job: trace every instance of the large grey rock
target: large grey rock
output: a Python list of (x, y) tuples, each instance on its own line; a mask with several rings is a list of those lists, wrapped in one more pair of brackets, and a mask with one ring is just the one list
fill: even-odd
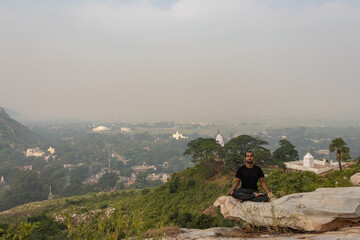
[(198, 229), (181, 229), (181, 233), (177, 235), (173, 236), (168, 236), (161, 239), (166, 240), (215, 240), (213, 239), (220, 240), (234, 240), (236, 239), (247, 240), (302, 240), (306, 239), (310, 240), (355, 240), (360, 239), (360, 226), (350, 227), (339, 229), (336, 231), (332, 231), (320, 233), (287, 233), (283, 234), (271, 233), (250, 233), (245, 231), (238, 228), (226, 228), (220, 227), (202, 230)]
[(350, 177), (350, 183), (352, 183), (354, 185), (360, 185), (360, 173), (357, 173), (353, 175)]
[(345, 188), (320, 188), (313, 192), (292, 194), (272, 201), (269, 203), (241, 202), (230, 196), (224, 196), (220, 197), (215, 201), (214, 206), (220, 206), (220, 211), (225, 218), (232, 219), (241, 219), (251, 224), (258, 226), (275, 226), (288, 227), (299, 230), (308, 231), (325, 231), (337, 229), (341, 227), (350, 226), (352, 223), (360, 221), (360, 187), (349, 187)]

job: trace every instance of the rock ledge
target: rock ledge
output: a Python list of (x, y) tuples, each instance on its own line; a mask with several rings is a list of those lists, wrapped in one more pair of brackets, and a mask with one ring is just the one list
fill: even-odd
[(292, 194), (272, 201), (268, 203), (242, 202), (242, 203), (230, 196), (224, 196), (220, 197), (215, 201), (214, 206), (220, 206), (220, 211), (225, 218), (232, 219), (240, 219), (257, 226), (268, 226), (291, 227), (289, 228), (305, 231), (325, 231), (334, 230), (343, 227), (349, 226), (360, 221), (360, 187), (347, 187), (345, 188), (320, 188), (313, 192)]

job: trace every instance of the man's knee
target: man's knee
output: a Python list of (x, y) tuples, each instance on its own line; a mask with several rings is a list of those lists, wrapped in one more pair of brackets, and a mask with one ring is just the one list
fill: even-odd
[(269, 202), (270, 200), (268, 196), (266, 195), (262, 195), (257, 197), (256, 197), (251, 200), (251, 201), (258, 202)]
[(238, 189), (234, 191), (232, 195), (234, 198), (244, 200), (250, 200), (254, 198), (255, 196), (254, 192), (253, 192), (246, 190), (242, 189)]

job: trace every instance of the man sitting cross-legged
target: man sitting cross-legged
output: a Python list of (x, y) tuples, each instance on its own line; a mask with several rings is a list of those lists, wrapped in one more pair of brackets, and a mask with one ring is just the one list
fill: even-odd
[[(269, 191), (264, 179), (264, 174), (261, 168), (255, 165), (254, 164), (254, 155), (251, 151), (245, 152), (245, 164), (238, 169), (235, 178), (235, 182), (232, 187), (228, 194), (241, 201), (245, 201), (248, 200), (256, 202), (267, 202), (271, 199), (268, 198), (271, 197), (271, 192)], [(258, 191), (257, 183), (260, 180), (261, 187), (266, 191), (267, 195)], [(242, 183), (241, 188), (237, 189), (240, 183), (240, 179)]]

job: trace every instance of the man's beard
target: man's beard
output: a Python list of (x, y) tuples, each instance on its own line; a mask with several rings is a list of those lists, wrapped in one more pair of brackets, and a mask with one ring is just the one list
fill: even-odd
[(253, 160), (248, 161), (247, 159), (246, 162), (247, 163), (252, 164), (253, 162)]

